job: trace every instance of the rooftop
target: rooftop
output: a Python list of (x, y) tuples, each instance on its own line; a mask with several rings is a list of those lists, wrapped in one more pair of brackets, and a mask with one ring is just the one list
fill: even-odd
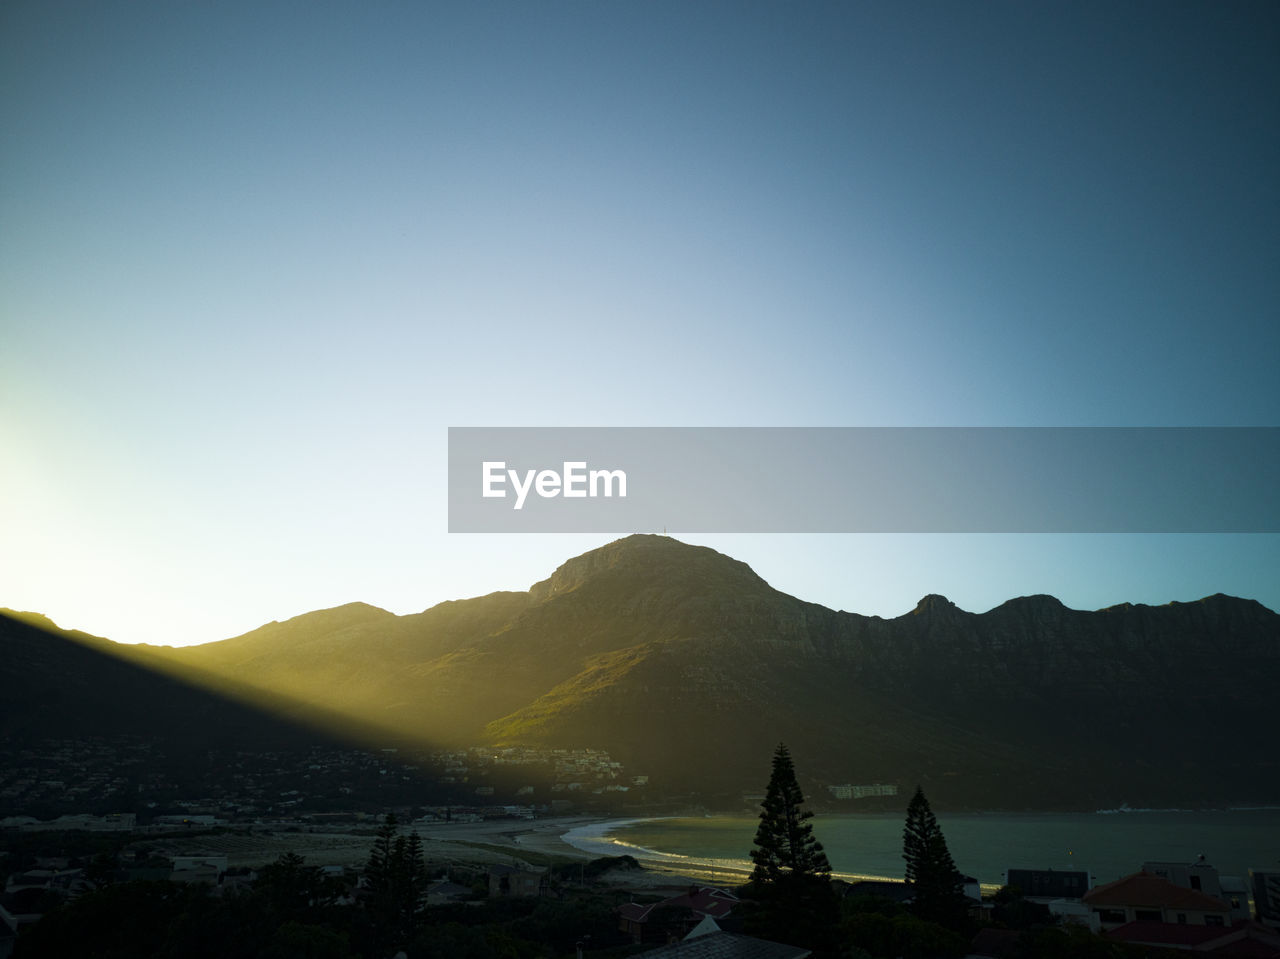
[(1230, 912), (1230, 907), (1224, 901), (1195, 890), (1179, 886), (1146, 872), (1140, 872), (1094, 888), (1083, 895), (1082, 900), (1091, 906), (1112, 907), (1151, 907), (1203, 912)]

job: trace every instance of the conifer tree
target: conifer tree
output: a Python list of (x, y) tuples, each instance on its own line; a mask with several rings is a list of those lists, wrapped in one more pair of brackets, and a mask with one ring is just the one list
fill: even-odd
[(804, 798), (797, 780), (789, 752), (784, 744), (779, 744), (773, 758), (772, 770), (751, 855), (754, 866), (749, 886), (757, 909), (748, 917), (748, 931), (767, 939), (822, 950), (834, 943), (839, 908), (829, 882), (831, 867), (823, 848), (813, 835), (810, 820), (813, 814), (803, 808)]
[(394, 884), (395, 860), (395, 844), (398, 832), (398, 823), (394, 814), (388, 814), (384, 822), (377, 830), (375, 841), (365, 868), (365, 878), (373, 896), (373, 902), (375, 909), (385, 910), (387, 902), (392, 898), (391, 894)]
[(962, 877), (955, 865), (945, 839), (920, 786), (909, 804), (903, 836), (903, 857), (906, 863), (905, 878), (913, 893), (913, 910), (918, 917), (955, 929), (963, 925), (965, 916), (965, 900)]
[(420, 914), (425, 903), (428, 880), (428, 876), (419, 835), (414, 830), (408, 837), (400, 836), (395, 841), (393, 864), (393, 891), (395, 906), (403, 923), (410, 927)]
[(755, 866), (751, 877), (753, 882), (777, 882), (785, 876), (809, 876), (827, 879), (831, 871), (829, 862), (821, 845), (812, 835), (812, 812), (802, 809), (804, 798), (796, 778), (793, 764), (786, 746), (780, 743), (773, 758), (772, 771), (751, 856)]
[(365, 871), (366, 880), (371, 894), (369, 909), (374, 919), (391, 943), (402, 941), (410, 937), (425, 905), (428, 877), (420, 838), (415, 830), (408, 836), (400, 835), (396, 817), (390, 813), (378, 830)]

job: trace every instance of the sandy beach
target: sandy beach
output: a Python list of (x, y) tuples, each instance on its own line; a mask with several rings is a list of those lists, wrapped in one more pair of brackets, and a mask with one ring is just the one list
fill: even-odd
[[(588, 860), (593, 856), (560, 840), (560, 836), (573, 828), (605, 820), (567, 817), (541, 820), (492, 820), (476, 823), (403, 824), (402, 832), (416, 831), (422, 841), (424, 855), (430, 865), (481, 865), (488, 863), (522, 861), (521, 854), (534, 854), (530, 858), (539, 860), (544, 856)], [(373, 826), (356, 830), (269, 831), (205, 833), (188, 836), (180, 834), (160, 836), (146, 843), (158, 853), (171, 856), (205, 855), (226, 856), (230, 867), (263, 865), (286, 853), (300, 854), (312, 865), (362, 866), (368, 859), (374, 840)]]
[(441, 824), (419, 829), (430, 860), (435, 849), (443, 857), (457, 856), (460, 860), (493, 862), (498, 852), (466, 846), (470, 842), (503, 847), (510, 861), (530, 861), (521, 855), (549, 856), (586, 861), (607, 856), (631, 855), (645, 868), (643, 873), (620, 871), (609, 874), (609, 881), (636, 887), (684, 885), (691, 881), (709, 884), (734, 886), (746, 881), (748, 871), (733, 861), (701, 860), (637, 847), (608, 837), (608, 833), (623, 825), (643, 820), (582, 817), (558, 817), (527, 821), (489, 821), (481, 823)]
[[(605, 882), (637, 888), (664, 888), (695, 882), (732, 887), (746, 880), (746, 871), (730, 861), (698, 860), (636, 847), (608, 838), (609, 831), (636, 820), (593, 817), (557, 817), (527, 820), (498, 819), (475, 822), (412, 824), (401, 829), (418, 832), (426, 860), (431, 867), (452, 866), (479, 868), (496, 863), (542, 865), (552, 862), (587, 861), (606, 856), (632, 855), (644, 867), (643, 871), (618, 870), (606, 875)], [(302, 856), (309, 864), (360, 867), (367, 861), (374, 839), (372, 829), (356, 831), (333, 831), (230, 833), (164, 837), (151, 844), (158, 853), (171, 856), (207, 855), (226, 856), (230, 867), (258, 867), (291, 852)]]

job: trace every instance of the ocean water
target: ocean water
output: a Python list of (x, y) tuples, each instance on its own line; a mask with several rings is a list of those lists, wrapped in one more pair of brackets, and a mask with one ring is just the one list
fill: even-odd
[[(1129, 811), (1106, 814), (940, 814), (937, 818), (959, 870), (987, 884), (1000, 884), (1007, 868), (1071, 869), (1088, 871), (1098, 884), (1138, 871), (1144, 861), (1192, 862), (1202, 855), (1224, 875), (1247, 878), (1249, 869), (1280, 870), (1280, 808), (1203, 811)], [(564, 837), (569, 843), (598, 855), (630, 854), (675, 865), (750, 868), (749, 854), (758, 820), (744, 816), (621, 820), (575, 829)], [(905, 814), (823, 815), (811, 819), (815, 837), (823, 844), (835, 872), (845, 876), (903, 878), (902, 836)]]

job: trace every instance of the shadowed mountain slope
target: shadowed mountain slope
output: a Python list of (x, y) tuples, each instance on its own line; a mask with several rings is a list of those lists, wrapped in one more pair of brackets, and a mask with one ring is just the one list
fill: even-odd
[(0, 736), (11, 743), (66, 738), (126, 736), (144, 738), (186, 755), (210, 749), (263, 749), (292, 748), (325, 740), (313, 727), (284, 720), (277, 712), (261, 710), (168, 675), (159, 674), (120, 654), (131, 648), (77, 631), (63, 631), (43, 616), (0, 609), (0, 728)]

